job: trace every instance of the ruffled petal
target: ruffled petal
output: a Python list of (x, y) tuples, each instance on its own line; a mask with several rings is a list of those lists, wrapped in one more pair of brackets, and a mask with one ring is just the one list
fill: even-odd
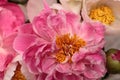
[(63, 73), (70, 73), (71, 71), (71, 67), (69, 63), (64, 63), (66, 64), (57, 64), (56, 69), (58, 72)]
[(53, 57), (53, 59), (51, 58), (47, 58), (49, 57), (42, 59), (42, 60), (41, 64), (42, 62), (41, 66), (42, 64), (41, 68), (42, 66), (42, 71), (45, 73), (51, 73), (49, 72), (55, 70), (56, 62)]

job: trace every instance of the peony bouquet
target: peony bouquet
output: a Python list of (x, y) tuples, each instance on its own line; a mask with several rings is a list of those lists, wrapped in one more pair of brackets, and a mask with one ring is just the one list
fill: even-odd
[[(120, 44), (119, 39), (120, 41), (119, 35), (120, 31), (119, 27), (120, 21), (120, 4), (119, 0), (0, 0), (0, 58), (0, 80), (103, 80), (101, 79), (108, 80), (106, 79), (113, 80), (117, 80), (117, 78), (109, 79), (113, 73), (120, 73)], [(120, 79), (118, 76), (118, 80)]]

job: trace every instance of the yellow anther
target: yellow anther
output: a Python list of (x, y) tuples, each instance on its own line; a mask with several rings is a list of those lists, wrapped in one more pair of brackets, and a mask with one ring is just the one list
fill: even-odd
[(64, 34), (66, 35), (57, 36), (56, 39), (56, 44), (59, 50), (58, 50), (56, 54), (56, 58), (58, 62), (64, 62), (65, 61), (67, 56), (71, 57), (70, 58), (70, 60), (72, 56), (75, 52), (79, 51), (80, 48), (85, 46), (86, 44), (86, 42), (82, 39), (75, 35), (71, 36), (69, 35), (71, 34)]
[(91, 19), (96, 20), (97, 20), (108, 25), (110, 25), (113, 21), (114, 23), (115, 18), (111, 9), (107, 6), (100, 6), (96, 8), (91, 10), (89, 15)]
[(16, 69), (14, 72), (14, 74), (11, 80), (26, 80), (25, 76), (23, 75), (20, 69), (21, 69), (21, 66), (19, 62)]

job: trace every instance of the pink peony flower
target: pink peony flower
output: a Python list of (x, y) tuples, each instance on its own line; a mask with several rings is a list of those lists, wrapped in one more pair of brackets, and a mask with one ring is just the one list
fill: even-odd
[(14, 45), (12, 44), (14, 40), (14, 39), (16, 36), (16, 32), (17, 32), (16, 30), (18, 26), (24, 23), (24, 16), (22, 12), (18, 6), (16, 4), (10, 3), (5, 0), (0, 0), (0, 80), (2, 79), (3, 80), (4, 75), (4, 71), (5, 71), (8, 65), (16, 55), (16, 53), (12, 46)]
[(0, 26), (0, 31), (1, 33), (0, 34), (2, 34), (2, 36), (7, 36), (11, 34), (12, 32), (16, 30), (17, 26), (18, 26), (24, 23), (25, 20), (24, 15), (22, 11), (17, 4), (7, 2), (6, 0), (6, 2), (2, 1), (0, 1), (0, 17), (1, 19), (0, 24), (1, 28)]
[[(101, 52), (101, 48), (103, 48), (104, 44), (104, 26), (98, 22), (93, 23), (89, 23), (83, 22), (81, 25), (79, 15), (76, 15), (71, 12), (67, 12), (62, 10), (55, 10), (51, 9), (47, 6), (45, 6), (45, 8), (40, 14), (40, 15), (35, 17), (33, 21), (33, 24), (27, 24), (20, 27), (18, 35), (15, 40), (14, 43), (14, 49), (18, 52), (23, 54), (23, 58), (28, 68), (32, 73), (37, 74), (44, 73), (49, 75), (53, 75), (53, 72), (56, 71), (62, 74), (66, 74), (65, 76), (67, 79), (71, 77), (78, 79), (81, 75), (84, 79), (89, 80), (101, 78), (105, 73), (105, 71), (106, 73), (104, 61), (105, 63), (104, 57), (105, 56), (101, 55), (105, 53)], [(47, 79), (45, 80), (49, 80), (51, 79)]]

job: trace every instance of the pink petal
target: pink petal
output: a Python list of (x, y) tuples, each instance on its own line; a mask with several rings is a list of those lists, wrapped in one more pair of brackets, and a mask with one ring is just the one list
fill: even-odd
[(65, 76), (65, 80), (83, 80), (83, 77), (79, 75), (79, 76), (73, 74), (71, 75), (67, 75)]
[(55, 70), (56, 63), (54, 62), (56, 62), (55, 59), (49, 58), (44, 58), (42, 61), (42, 65), (41, 63), (42, 67), (42, 71), (45, 73), (51, 73), (49, 72)]
[(31, 23), (27, 23), (22, 25), (18, 28), (19, 33), (23, 34), (27, 33), (28, 34), (33, 34), (34, 32), (32, 28), (32, 24)]
[[(8, 36), (8, 34), (11, 34), (14, 29), (12, 25), (14, 24), (12, 23), (16, 20), (15, 17), (11, 11), (4, 8), (2, 8), (0, 14), (1, 21), (0, 22), (0, 27), (1, 25), (0, 30), (2, 30), (2, 34), (0, 35), (4, 36)], [(10, 22), (8, 23), (6, 25), (6, 22)], [(6, 16), (6, 14), (7, 14), (7, 15)]]
[(15, 25), (20, 25), (24, 23), (25, 22), (25, 18), (24, 14), (18, 5), (17, 5), (13, 3), (7, 3), (4, 5), (2, 5), (3, 7), (11, 11), (15, 16), (17, 21), (13, 24)]
[(13, 60), (8, 66), (5, 72), (4, 80), (6, 80), (11, 79), (14, 74), (15, 69), (16, 69), (18, 61), (21, 65), (21, 71), (23, 75), (24, 75), (27, 80), (34, 80), (35, 78), (34, 74), (33, 74), (29, 72), (27, 66), (26, 68), (26, 64), (23, 63), (22, 58), (19, 54), (18, 56), (16, 56)]
[(35, 43), (36, 37), (34, 35), (26, 34), (19, 34), (15, 39), (14, 43), (13, 44), (14, 49), (19, 53), (23, 53), (28, 47), (34, 43)]
[[(25, 62), (28, 68), (28, 69), (31, 73), (38, 74), (39, 70), (38, 72), (37, 66), (38, 62), (37, 64), (37, 59), (35, 58), (35, 54), (39, 49), (39, 47), (35, 45), (30, 47), (25, 51), (25, 53), (23, 55), (23, 59)], [(39, 55), (38, 58), (40, 58)], [(37, 57), (37, 56), (36, 55), (36, 57)]]
[(63, 73), (70, 73), (71, 71), (71, 67), (69, 63), (64, 63), (66, 64), (57, 64), (56, 69), (58, 72)]
[(0, 5), (3, 4), (7, 3), (7, 0), (0, 0)]
[(52, 11), (50, 10), (46, 10), (42, 12), (41, 11), (40, 16), (35, 17), (33, 21), (33, 25), (34, 23), (33, 27), (34, 31), (41, 37), (47, 41), (48, 40), (49, 41), (53, 40), (54, 37), (56, 33), (55, 32), (52, 28), (50, 28), (47, 22), (47, 19), (49, 15), (50, 15)]
[[(24, 23), (24, 17), (23, 13), (18, 5), (12, 3), (6, 2), (6, 3), (1, 5), (0, 12), (0, 16), (1, 20), (0, 23), (1, 29), (0, 27), (1, 33), (1, 35), (5, 37), (9, 35), (13, 32), (15, 32), (16, 28), (20, 25)], [(10, 23), (5, 23), (8, 22)]]
[(38, 74), (36, 80), (45, 80), (46, 76), (48, 75), (44, 73), (40, 73), (39, 76)]
[(0, 80), (3, 80), (4, 74), (4, 72), (0, 72)]
[(87, 50), (92, 51), (93, 48), (94, 51), (92, 52), (94, 52), (101, 49), (102, 48), (103, 48), (105, 42), (104, 39), (104, 33), (105, 31), (104, 27), (101, 23), (97, 22), (93, 23), (94, 22), (89, 23), (83, 22), (80, 28), (81, 29), (77, 29), (80, 31), (77, 31), (81, 38), (86, 41), (86, 47), (85, 45), (86, 49), (89, 49)]

